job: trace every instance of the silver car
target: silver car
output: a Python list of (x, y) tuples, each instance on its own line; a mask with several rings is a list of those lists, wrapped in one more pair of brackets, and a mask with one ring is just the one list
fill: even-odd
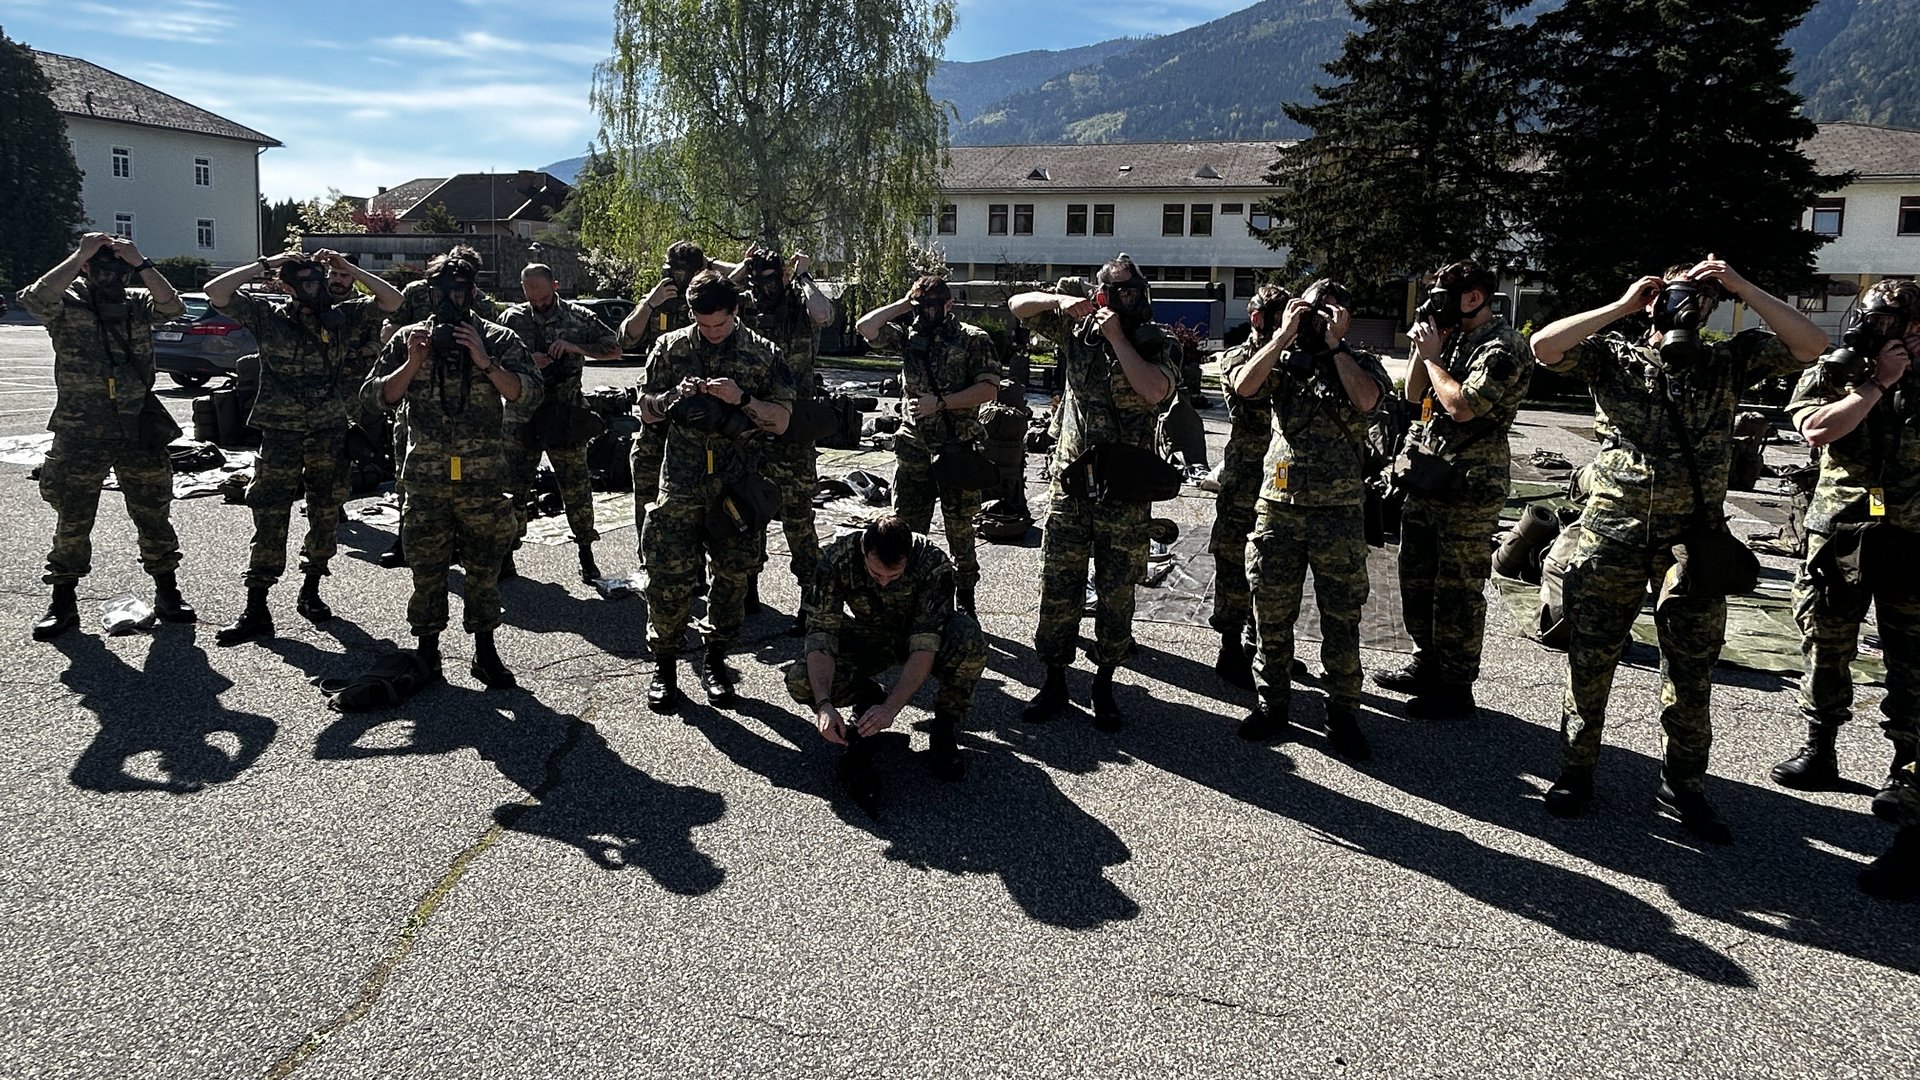
[(182, 316), (156, 329), (154, 335), (156, 369), (168, 374), (176, 384), (185, 387), (200, 387), (215, 375), (235, 373), (239, 358), (257, 351), (256, 339), (248, 327), (213, 310), (205, 293), (192, 292), (180, 294), (187, 310)]

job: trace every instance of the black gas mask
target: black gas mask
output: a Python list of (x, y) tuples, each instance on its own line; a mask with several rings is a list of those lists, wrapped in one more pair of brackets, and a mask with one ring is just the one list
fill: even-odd
[(1097, 305), (1114, 311), (1130, 335), (1151, 320), (1152, 311), (1149, 287), (1146, 281), (1136, 273), (1123, 282), (1108, 282), (1101, 285), (1095, 299)]
[(125, 291), (137, 274), (133, 267), (120, 257), (111, 245), (101, 247), (89, 260), (86, 267), (89, 286), (92, 292), (101, 300), (115, 302), (123, 301)]
[(1253, 325), (1262, 340), (1274, 334), (1280, 326), (1284, 318), (1284, 313), (1290, 298), (1284, 292), (1276, 294), (1273, 299), (1263, 304), (1257, 297), (1249, 302), (1248, 309), (1249, 323)]
[(329, 271), (315, 262), (291, 262), (282, 266), (279, 277), (297, 303), (317, 314), (323, 314), (332, 307), (334, 298), (328, 283)]
[(910, 332), (917, 335), (934, 333), (940, 330), (949, 317), (948, 308), (951, 298), (950, 290), (944, 287), (924, 289), (912, 298), (912, 323)]
[(1661, 334), (1659, 349), (1662, 360), (1670, 365), (1683, 366), (1699, 359), (1701, 352), (1699, 333), (1722, 298), (1722, 289), (1715, 283), (1683, 280), (1667, 283), (1656, 298), (1652, 316), (1654, 330)]
[(1462, 311), (1461, 306), (1462, 299), (1468, 290), (1457, 287), (1449, 287), (1436, 284), (1428, 288), (1421, 303), (1416, 310), (1416, 321), (1426, 321), (1439, 330), (1452, 330), (1457, 328), (1467, 319), (1476, 316), (1491, 303), (1491, 294), (1483, 292), (1483, 301), (1471, 311)]
[(470, 315), (475, 290), (474, 277), (469, 273), (459, 269), (444, 269), (428, 279), (433, 301), (432, 316), (432, 346), (436, 360), (444, 356), (454, 356), (465, 351), (454, 336), (455, 327), (467, 321)]
[(770, 312), (784, 305), (787, 299), (787, 291), (783, 264), (777, 256), (764, 255), (749, 258), (747, 275), (750, 289), (757, 309), (763, 312)]
[(1842, 346), (1829, 356), (1827, 362), (1840, 370), (1848, 382), (1863, 382), (1875, 374), (1879, 354), (1889, 342), (1903, 339), (1908, 318), (1892, 297), (1880, 292), (1862, 299), (1849, 314), (1842, 333)]

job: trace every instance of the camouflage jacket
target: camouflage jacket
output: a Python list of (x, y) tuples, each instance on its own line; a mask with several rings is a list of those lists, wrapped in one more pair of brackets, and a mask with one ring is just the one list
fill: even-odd
[(1662, 396), (1669, 392), (1658, 350), (1643, 339), (1631, 340), (1616, 332), (1595, 335), (1571, 349), (1547, 369), (1587, 380), (1596, 404), (1596, 431), (1601, 447), (1587, 473), (1592, 488), (1582, 521), (1587, 530), (1624, 543), (1655, 545), (1670, 543), (1686, 526), (1696, 506), (1682, 441), (1691, 446), (1707, 508), (1718, 511), (1724, 501), (1731, 454), (1732, 420), (1740, 395), (1758, 382), (1806, 368), (1773, 333), (1755, 328), (1709, 345), (1701, 360), (1670, 380), (1684, 430), (1676, 432)]
[[(570, 354), (542, 365), (538, 359), (554, 341), (563, 339), (586, 349), (601, 347), (618, 348), (618, 333), (608, 327), (587, 307), (556, 297), (546, 312), (540, 312), (527, 302), (516, 303), (506, 308), (499, 321), (520, 336), (545, 385), (544, 402), (584, 405), (582, 385), (584, 361), (581, 356)], [(530, 410), (516, 409), (520, 413), (530, 414)]]
[(621, 335), (621, 347), (636, 346), (650, 353), (653, 344), (661, 337), (670, 332), (692, 325), (691, 314), (684, 300), (677, 297), (665, 302), (661, 307), (650, 312), (649, 318), (642, 326), (640, 335), (636, 338), (627, 336), (624, 331), (624, 320)]
[(1272, 412), (1272, 434), (1262, 467), (1260, 498), (1277, 503), (1309, 507), (1362, 505), (1365, 499), (1370, 419), (1391, 389), (1391, 382), (1380, 360), (1373, 353), (1352, 349), (1353, 359), (1378, 386), (1381, 393), (1372, 411), (1355, 408), (1334, 368), (1335, 358), (1317, 359), (1314, 371), (1305, 377), (1289, 372), (1285, 356), (1275, 365), (1254, 399), (1267, 402)]
[[(507, 402), (463, 350), (458, 356), (427, 360), (416, 373), (404, 396), (394, 405), (407, 435), (397, 475), (407, 486), (484, 484), (503, 491), (512, 483), (512, 462), (517, 452), (508, 442), (503, 424)], [(517, 334), (500, 324), (477, 320), (491, 359), (522, 378), (520, 405), (531, 411), (543, 397), (543, 383), (529, 359)], [(387, 342), (375, 370), (362, 389), (372, 407), (386, 407), (381, 398), (380, 379), (404, 366), (407, 358), (406, 338), (414, 329), (431, 330), (431, 323), (421, 322), (401, 327)]]
[(931, 450), (949, 442), (976, 442), (986, 436), (979, 420), (979, 407), (956, 407), (942, 411), (922, 421), (913, 415), (913, 404), (922, 394), (957, 394), (979, 383), (1000, 384), (1002, 372), (990, 335), (974, 325), (949, 317), (934, 335), (914, 334), (903, 323), (887, 323), (879, 337), (886, 347), (902, 354), (902, 424), (896, 439), (920, 442)]
[(904, 573), (883, 588), (867, 572), (861, 532), (841, 536), (824, 549), (813, 580), (814, 605), (809, 615), (804, 651), (840, 655), (840, 634), (848, 619), (842, 611), (850, 611), (853, 628), (904, 642), (907, 652), (938, 651), (947, 624), (954, 614), (954, 573), (948, 556), (925, 536), (915, 535)]
[[(401, 290), (401, 304), (398, 310), (386, 317), (387, 324), (396, 327), (406, 326), (429, 319), (433, 313), (431, 290), (426, 280), (416, 280), (405, 285)], [(498, 321), (499, 306), (492, 298), (483, 293), (476, 293), (471, 307), (474, 314), (485, 320)]]
[[(1854, 430), (1820, 449), (1820, 472), (1805, 519), (1809, 531), (1831, 536), (1836, 524), (1869, 521), (1869, 489), (1880, 488), (1884, 498), (1885, 516), (1873, 519), (1907, 532), (1920, 533), (1920, 398), (1904, 377), (1892, 393), (1884, 394)], [(1819, 408), (1849, 396), (1873, 371), (1848, 371), (1833, 362), (1832, 352), (1804, 373), (1786, 410), (1797, 427)]]
[[(687, 326), (656, 339), (642, 374), (641, 390), (658, 394), (676, 388), (684, 378), (730, 378), (753, 398), (790, 406), (795, 398), (791, 379), (773, 344), (739, 323), (732, 334), (718, 345), (708, 343), (697, 326)], [(733, 436), (705, 432), (671, 420), (661, 420), (667, 431), (660, 489), (663, 495), (683, 495), (709, 499), (720, 494), (726, 485), (758, 470), (758, 428)]]
[(804, 292), (796, 285), (789, 285), (787, 301), (778, 308), (768, 311), (753, 309), (743, 312), (742, 318), (759, 334), (773, 343), (787, 366), (794, 381), (797, 400), (809, 400), (813, 397), (815, 368), (820, 342), (820, 328), (806, 311)]
[(1230, 421), (1230, 432), (1222, 457), (1219, 498), (1222, 509), (1229, 506), (1251, 513), (1262, 486), (1263, 468), (1272, 433), (1272, 405), (1264, 396), (1257, 401), (1233, 392), (1231, 385), (1237, 376), (1251, 361), (1257, 346), (1250, 340), (1222, 354), (1220, 360), (1221, 379)]
[(258, 394), (250, 414), (249, 425), (262, 429), (307, 432), (346, 428), (357, 405), (350, 407), (369, 371), (363, 369), (353, 378), (354, 353), (370, 329), (376, 332), (382, 317), (372, 296), (362, 296), (336, 303), (326, 314), (317, 317), (287, 298), (255, 293), (235, 292), (229, 302), (216, 309), (251, 329), (257, 341), (261, 372)]
[(1051, 459), (1051, 475), (1062, 476), (1073, 462), (1097, 444), (1116, 442), (1155, 451), (1159, 415), (1172, 404), (1179, 375), (1179, 348), (1158, 324), (1148, 323), (1133, 333), (1132, 342), (1144, 361), (1160, 369), (1168, 380), (1170, 392), (1160, 404), (1150, 403), (1135, 391), (1103, 335), (1089, 345), (1078, 336), (1076, 324), (1058, 312), (1048, 311), (1032, 318), (1033, 329), (1059, 344), (1059, 362), (1064, 370), (1064, 389), (1061, 402), (1062, 425)]
[(1456, 423), (1435, 402), (1430, 422), (1416, 425), (1408, 437), (1427, 449), (1450, 459), (1461, 472), (1464, 487), (1448, 501), (1480, 502), (1505, 498), (1509, 487), (1511, 459), (1510, 432), (1529, 387), (1534, 363), (1529, 342), (1502, 317), (1497, 315), (1478, 329), (1448, 342), (1440, 359), (1448, 374), (1460, 382), (1462, 395), (1475, 414), (1473, 419)]
[(21, 305), (44, 324), (51, 338), (54, 356), (55, 406), (48, 423), (48, 430), (97, 438), (131, 438), (136, 432), (137, 418), (155, 381), (152, 329), (185, 313), (185, 305), (176, 298), (170, 303), (159, 303), (147, 289), (128, 288), (122, 303), (100, 304), (97, 315), (89, 283), (82, 276), (64, 291), (54, 288), (46, 275), (18, 295)]

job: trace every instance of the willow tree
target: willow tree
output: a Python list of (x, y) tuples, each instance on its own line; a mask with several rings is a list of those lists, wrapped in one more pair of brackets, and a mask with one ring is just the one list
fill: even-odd
[(583, 240), (637, 259), (655, 260), (668, 242), (687, 236), (727, 255), (754, 241), (790, 251), (802, 248), (876, 283), (902, 276), (914, 228), (932, 203), (945, 140), (946, 115), (925, 89), (953, 23), (952, 0), (616, 0), (612, 56), (597, 67), (592, 100), (602, 120), (601, 140), (614, 174), (596, 178), (583, 198)]

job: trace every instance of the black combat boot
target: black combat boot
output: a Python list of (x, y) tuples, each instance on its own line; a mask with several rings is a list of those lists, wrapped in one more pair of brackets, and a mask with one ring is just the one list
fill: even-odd
[(517, 579), (520, 575), (511, 549), (503, 557), (498, 575), (498, 581)]
[(442, 678), (442, 659), (439, 644), (439, 635), (435, 633), (418, 635), (415, 655), (422, 668), (435, 678)]
[(155, 597), (154, 610), (160, 619), (167, 622), (188, 624), (197, 622), (197, 611), (185, 601), (178, 587), (175, 571), (160, 571), (152, 574), (155, 584)]
[(1873, 897), (1888, 900), (1912, 900), (1920, 896), (1920, 826), (1905, 826), (1898, 831), (1891, 847), (1861, 871), (1857, 878), (1860, 889)]
[(46, 612), (33, 628), (33, 638), (37, 641), (49, 641), (78, 626), (79, 621), (77, 609), (76, 588), (75, 584), (58, 584), (53, 587), (50, 605)]
[(1914, 760), (1913, 748), (1896, 744), (1894, 756), (1885, 782), (1872, 799), (1870, 806), (1872, 813), (1883, 820), (1895, 821), (1899, 819), (1903, 788), (1913, 783), (1912, 774), (1908, 768)]
[(760, 598), (759, 589), (759, 573), (755, 572), (748, 577), (743, 607), (743, 615), (749, 617), (760, 613), (763, 608)]
[(1663, 812), (1676, 820), (1689, 832), (1711, 844), (1720, 845), (1732, 844), (1733, 839), (1731, 831), (1702, 792), (1684, 789), (1676, 791), (1664, 780), (1657, 794), (1657, 803)]
[(655, 672), (649, 682), (646, 695), (649, 710), (658, 714), (670, 714), (676, 711), (683, 698), (677, 684), (678, 665), (677, 658), (670, 657), (659, 660)]
[(964, 612), (971, 616), (976, 614), (976, 587), (970, 584), (956, 587), (955, 609)]
[(1062, 666), (1048, 665), (1042, 688), (1022, 711), (1022, 720), (1029, 722), (1044, 722), (1052, 720), (1070, 704), (1066, 678), (1066, 668)]
[(1797, 790), (1828, 790), (1840, 780), (1835, 743), (1838, 725), (1828, 721), (1809, 720), (1807, 740), (1794, 755), (1772, 767), (1769, 777), (1778, 785)]
[(314, 624), (319, 625), (333, 619), (333, 611), (320, 595), (320, 583), (324, 575), (318, 573), (310, 572), (305, 575), (302, 587), (297, 597), (296, 612)]
[(1355, 711), (1349, 706), (1337, 704), (1330, 701), (1327, 706), (1326, 727), (1330, 743), (1336, 755), (1350, 762), (1367, 761), (1371, 755), (1370, 744), (1358, 723)]
[(404, 568), (409, 565), (401, 538), (397, 533), (392, 545), (378, 557), (377, 564), (383, 568)]
[(1590, 805), (1593, 794), (1593, 773), (1591, 768), (1564, 767), (1560, 776), (1544, 795), (1544, 805), (1546, 810), (1555, 817), (1570, 818), (1581, 816)]
[(1229, 685), (1246, 690), (1253, 690), (1255, 686), (1250, 655), (1243, 642), (1242, 630), (1236, 629), (1230, 632), (1222, 632), (1220, 649), (1213, 668), (1221, 679)]
[(701, 684), (710, 705), (716, 708), (731, 708), (737, 701), (733, 685), (733, 674), (727, 664), (724, 650), (710, 647), (706, 650), (701, 677)]
[(474, 635), (474, 659), (469, 670), (470, 675), (490, 688), (499, 689), (509, 689), (517, 687), (517, 680), (497, 654), (493, 630), (481, 630)]
[(1250, 742), (1269, 744), (1281, 741), (1286, 737), (1290, 722), (1286, 705), (1271, 705), (1263, 700), (1257, 700), (1255, 706), (1241, 722), (1237, 730), (1239, 737)]
[(930, 729), (930, 742), (928, 762), (930, 772), (937, 779), (947, 782), (956, 782), (963, 779), (966, 771), (965, 760), (957, 745), (958, 717), (936, 713)]
[(878, 775), (873, 766), (873, 758), (879, 744), (873, 739), (859, 735), (850, 725), (847, 735), (848, 745), (837, 766), (837, 779), (852, 801), (870, 816), (877, 816), (881, 791)]
[(602, 576), (595, 560), (590, 542), (581, 542), (579, 546), (579, 557), (581, 581), (585, 584), (593, 584)]
[(1124, 719), (1114, 697), (1113, 686), (1114, 666), (1101, 666), (1097, 670), (1091, 685), (1091, 702), (1093, 710), (1093, 725), (1098, 730), (1110, 733), (1121, 731), (1124, 726)]
[(227, 647), (274, 636), (274, 624), (267, 604), (268, 586), (252, 586), (247, 589), (248, 598), (240, 618), (233, 624), (216, 632), (216, 645)]
[(1428, 689), (1433, 680), (1419, 661), (1414, 660), (1400, 667), (1374, 673), (1372, 678), (1376, 685), (1392, 692), (1419, 695)]
[(1407, 704), (1405, 715), (1410, 718), (1427, 720), (1471, 718), (1477, 710), (1472, 684), (1447, 682), (1436, 679), (1428, 682)]

